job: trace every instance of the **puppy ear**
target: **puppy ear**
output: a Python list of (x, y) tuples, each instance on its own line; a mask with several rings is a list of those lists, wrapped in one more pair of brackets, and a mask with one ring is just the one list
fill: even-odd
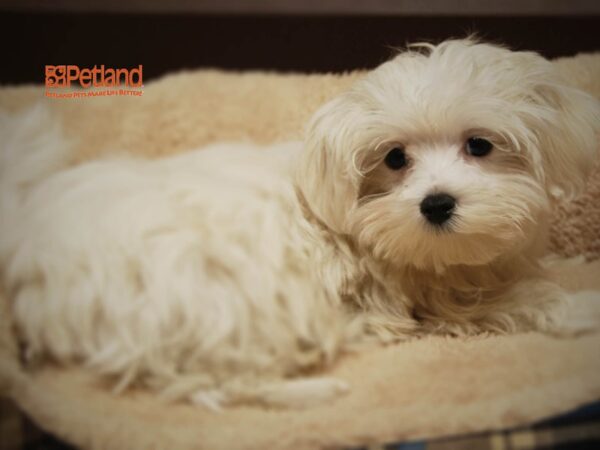
[(600, 102), (582, 91), (570, 86), (556, 75), (551, 67), (551, 76), (535, 88), (535, 102), (542, 107), (542, 130), (537, 137), (544, 167), (543, 171), (547, 190), (552, 198), (556, 200), (572, 198), (584, 189), (587, 176), (600, 154)]
[(357, 149), (356, 131), (364, 117), (356, 103), (351, 100), (351, 94), (345, 94), (330, 101), (317, 111), (308, 125), (305, 137), (305, 146), (297, 175), (297, 184), (312, 213), (329, 228), (339, 233), (345, 233), (347, 229), (346, 218), (356, 204), (361, 175), (354, 163), (354, 156)]

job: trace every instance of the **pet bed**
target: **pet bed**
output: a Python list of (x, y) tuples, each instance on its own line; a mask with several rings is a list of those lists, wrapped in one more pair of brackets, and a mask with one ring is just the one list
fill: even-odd
[[(116, 397), (105, 384), (78, 367), (43, 367), (28, 371), (20, 364), (5, 297), (0, 304), (0, 389), (40, 426), (79, 448), (120, 450), (147, 449), (291, 448), (295, 449), (349, 447), (495, 430), (536, 421), (600, 399), (600, 329), (568, 339), (533, 333), (505, 336), (479, 336), (463, 339), (432, 337), (392, 346), (378, 347), (340, 359), (328, 372), (348, 381), (353, 387), (349, 394), (332, 403), (305, 410), (281, 410), (239, 406), (217, 414), (185, 404), (166, 404), (145, 391), (131, 391)], [(337, 75), (280, 75), (260, 73), (225, 73), (217, 71), (195, 71), (171, 75), (146, 85), (144, 96), (57, 100), (44, 99), (44, 89), (37, 86), (0, 88), (0, 107), (15, 112), (42, 100), (48, 103), (74, 144), (73, 163), (115, 151), (135, 152), (151, 157), (184, 150), (218, 140), (251, 140), (263, 143), (301, 138), (302, 125), (319, 105), (350, 85), (362, 72)], [(550, 251), (564, 257), (580, 256), (557, 264), (554, 276), (570, 290), (587, 290), (580, 300), (594, 302), (600, 312), (600, 172), (597, 165), (584, 195), (558, 207), (553, 218)], [(600, 97), (600, 53), (556, 60), (557, 67), (576, 85)]]

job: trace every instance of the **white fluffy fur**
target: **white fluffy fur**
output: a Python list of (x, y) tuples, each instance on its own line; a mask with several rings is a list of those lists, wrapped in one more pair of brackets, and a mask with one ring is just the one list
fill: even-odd
[[(546, 278), (538, 260), (544, 245), (546, 216), (555, 196), (571, 195), (582, 187), (585, 172), (596, 154), (600, 109), (597, 101), (559, 80), (550, 63), (534, 53), (516, 52), (467, 40), (415, 47), (377, 68), (348, 92), (319, 109), (309, 126), (306, 141), (262, 149), (247, 145), (223, 144), (160, 160), (144, 160), (126, 156), (68, 167), (68, 146), (46, 110), (39, 108), (22, 117), (1, 116), (0, 187), (0, 257), (2, 280), (10, 296), (15, 325), (29, 357), (46, 356), (60, 362), (80, 361), (101, 373), (118, 377), (120, 389), (136, 381), (160, 390), (168, 398), (186, 397), (214, 409), (227, 402), (257, 401), (278, 405), (301, 405), (330, 398), (348, 388), (338, 379), (297, 377), (307, 369), (323, 367), (341, 353), (368, 338), (400, 339), (426, 332), (461, 334), (486, 331), (549, 330), (557, 325), (564, 294)], [(419, 213), (419, 203), (428, 193), (444, 191), (458, 198), (456, 214), (446, 232), (432, 229)], [(484, 137), (494, 143), (494, 151), (484, 158), (468, 157), (463, 147), (470, 136)], [(382, 162), (388, 149), (402, 144), (410, 162), (407, 168), (392, 173)]]

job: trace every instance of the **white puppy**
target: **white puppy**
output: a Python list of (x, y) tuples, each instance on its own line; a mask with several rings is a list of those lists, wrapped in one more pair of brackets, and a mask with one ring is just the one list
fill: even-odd
[(583, 185), (584, 175), (596, 155), (600, 113), (598, 102), (560, 79), (549, 62), (534, 53), (516, 52), (467, 40), (415, 47), (377, 68), (350, 90), (322, 107), (311, 121), (304, 144), (277, 145), (265, 150), (245, 145), (221, 145), (155, 161), (124, 157), (67, 167), (68, 147), (43, 109), (20, 118), (2, 117), (0, 262), (16, 328), (29, 356), (43, 355), (60, 362), (82, 362), (98, 372), (118, 377), (121, 388), (135, 382), (161, 390), (167, 398), (187, 397), (215, 408), (226, 402), (253, 401), (286, 405), (304, 404), (330, 397), (346, 387), (335, 379), (297, 377), (308, 369), (325, 365), (342, 352), (370, 337), (400, 339), (427, 331), (460, 335), (487, 331), (550, 330), (558, 324), (564, 294), (546, 277), (538, 261), (545, 244), (547, 216), (555, 197), (574, 194)]

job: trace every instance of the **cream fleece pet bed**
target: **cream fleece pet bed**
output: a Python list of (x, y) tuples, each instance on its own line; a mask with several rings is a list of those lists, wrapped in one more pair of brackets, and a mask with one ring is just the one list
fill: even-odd
[[(575, 338), (558, 338), (534, 333), (508, 336), (479, 336), (464, 340), (434, 337), (393, 346), (379, 347), (341, 359), (329, 372), (353, 385), (350, 394), (332, 403), (305, 410), (270, 410), (253, 407), (236, 407), (217, 414), (183, 404), (166, 404), (145, 392), (131, 392), (115, 397), (106, 386), (80, 368), (44, 368), (26, 371), (19, 363), (5, 298), (0, 303), (0, 388), (40, 425), (65, 440), (82, 448), (121, 450), (147, 449), (292, 448), (329, 448), (439, 436), (513, 426), (569, 410), (584, 403), (600, 399), (600, 329)], [(133, 97), (45, 100), (64, 124), (65, 133), (75, 141), (74, 162), (112, 151), (131, 151), (153, 156), (189, 149), (212, 141), (249, 139), (263, 143), (300, 138), (303, 123), (319, 105), (349, 85), (360, 73), (337, 75), (274, 75), (258, 73), (234, 74), (215, 71), (199, 71), (169, 76), (147, 85), (143, 98)], [(552, 227), (552, 251), (565, 256), (584, 255), (590, 261), (600, 257), (600, 168), (596, 168), (585, 195), (557, 209)], [(570, 290), (589, 290), (579, 300), (594, 302), (600, 314), (600, 261), (585, 263), (582, 259), (560, 263), (555, 275)], [(555, 62), (574, 84), (600, 97), (600, 54), (561, 59)], [(42, 87), (0, 88), (0, 107), (15, 112), (44, 98)]]

